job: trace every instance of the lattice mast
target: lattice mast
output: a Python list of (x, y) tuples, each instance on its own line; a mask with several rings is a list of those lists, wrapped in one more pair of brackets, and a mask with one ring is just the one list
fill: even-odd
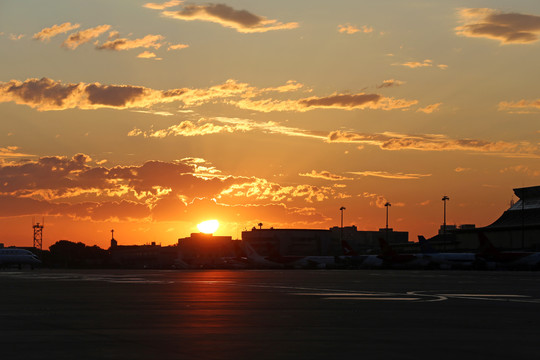
[(44, 224), (44, 219), (42, 219), (42, 225), (38, 222), (33, 224), (33, 247), (37, 249), (42, 250), (42, 239)]

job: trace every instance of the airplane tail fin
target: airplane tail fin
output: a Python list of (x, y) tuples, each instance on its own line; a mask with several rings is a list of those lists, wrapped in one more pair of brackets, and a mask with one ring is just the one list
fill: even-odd
[(381, 250), (381, 255), (384, 257), (393, 257), (397, 254), (395, 250), (382, 238), (379, 238), (379, 242)]
[(259, 262), (264, 259), (260, 254), (258, 254), (256, 250), (247, 241), (243, 241), (242, 244), (244, 251), (245, 254), (248, 259), (253, 261), (255, 262)]
[(484, 233), (480, 232), (479, 234), (478, 232), (479, 241), (480, 247), (479, 245), (478, 255), (482, 256), (483, 257), (492, 257), (497, 256), (501, 253), (500, 252), (489, 240)]
[(344, 255), (351, 256), (355, 256), (359, 254), (350, 246), (350, 245), (346, 240), (342, 240), (342, 242), (341, 243)]
[(423, 235), (418, 235), (418, 238), (422, 253), (426, 253), (424, 254), (431, 253), (436, 253), (435, 249), (431, 246), (431, 244), (427, 241)]

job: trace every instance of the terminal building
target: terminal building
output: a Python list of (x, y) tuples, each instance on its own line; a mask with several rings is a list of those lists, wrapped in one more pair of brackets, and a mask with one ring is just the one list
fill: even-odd
[(519, 200), (511, 205), (501, 216), (490, 225), (483, 227), (475, 227), (474, 225), (446, 226), (446, 231), (440, 230), (436, 236), (430, 239), (431, 244), (440, 251), (476, 251), (479, 247), (479, 234), (481, 233), (487, 237), (493, 245), (501, 250), (511, 250), (522, 249), (532, 251), (540, 251), (540, 185), (531, 187), (517, 188), (513, 190)]
[(123, 268), (172, 268), (174, 265), (177, 258), (178, 251), (177, 246), (162, 246), (153, 242), (151, 244), (143, 245), (118, 245), (117, 239), (111, 238), (111, 245), (108, 250), (110, 255), (110, 262), (112, 266)]
[(242, 256), (242, 252), (240, 248), (240, 241), (236, 240), (232, 240), (232, 236), (214, 236), (213, 234), (199, 233), (192, 233), (190, 237), (178, 239), (178, 266), (188, 268), (203, 268), (222, 267), (226, 266), (228, 261)]
[(393, 246), (408, 243), (408, 232), (394, 231), (390, 228), (377, 231), (359, 231), (355, 225), (348, 227), (335, 227), (328, 229), (261, 229), (254, 228), (250, 231), (242, 231), (242, 241), (248, 242), (255, 251), (263, 256), (336, 256), (345, 254), (340, 240), (345, 240), (349, 247), (359, 254), (368, 253), (379, 253), (379, 238), (385, 239)]

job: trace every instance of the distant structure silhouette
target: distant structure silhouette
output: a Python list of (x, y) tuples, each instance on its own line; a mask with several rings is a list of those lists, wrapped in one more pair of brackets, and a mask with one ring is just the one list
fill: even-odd
[(114, 239), (114, 229), (112, 229), (111, 232), (111, 236), (110, 247), (113, 248), (117, 247), (118, 243), (117, 240)]
[(37, 249), (42, 250), (42, 238), (44, 225), (44, 220), (42, 220), (42, 225), (38, 222), (33, 224), (33, 247)]

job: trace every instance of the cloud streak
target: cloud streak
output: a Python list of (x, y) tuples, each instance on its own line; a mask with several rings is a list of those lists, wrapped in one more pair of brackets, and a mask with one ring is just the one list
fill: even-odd
[[(228, 80), (224, 83), (204, 89), (177, 88), (163, 91), (134, 85), (105, 85), (98, 83), (70, 83), (66, 84), (47, 78), (40, 79), (28, 79), (24, 81), (13, 80), (6, 82), (0, 82), (0, 102), (12, 101), (18, 104), (24, 104), (40, 111), (74, 109), (96, 109), (105, 107), (118, 109), (137, 108), (147, 108), (160, 103), (182, 102), (186, 106), (198, 106), (214, 100), (220, 100), (236, 107), (263, 112), (282, 111), (290, 111), (303, 112), (316, 109), (329, 109), (348, 110), (369, 109), (390, 110), (397, 109), (406, 110), (419, 102), (415, 100), (397, 99), (376, 94), (335, 94), (323, 97), (312, 97), (295, 100), (286, 100), (282, 101), (269, 99), (259, 100), (253, 100), (254, 97), (271, 92), (283, 93), (298, 91), (304, 85), (292, 80), (281, 86), (264, 88), (258, 88), (233, 80)], [(152, 58), (153, 53), (147, 52), (139, 56), (145, 58)]]
[(47, 78), (40, 79), (28, 79), (24, 81), (13, 80), (6, 82), (0, 82), (0, 102), (12, 101), (18, 104), (24, 104), (40, 111), (55, 110), (62, 110), (75, 108), (86, 109), (95, 109), (104, 107), (121, 109), (132, 108), (146, 108), (156, 104), (181, 101), (187, 106), (197, 106), (215, 99), (226, 99), (232, 97), (251, 97), (267, 92), (285, 92), (298, 90), (303, 85), (293, 81), (279, 87), (258, 89), (245, 83), (240, 83), (234, 80), (229, 80), (224, 83), (204, 89), (177, 88), (163, 91), (134, 85), (105, 85), (98, 83), (70, 83), (66, 84)]
[(341, 33), (349, 34), (353, 34), (358, 32), (369, 33), (373, 32), (373, 28), (368, 26), (364, 25), (360, 28), (351, 24), (347, 23), (348, 24), (342, 24), (338, 25), (338, 32)]
[(19, 147), (15, 146), (14, 146), (9, 146), (5, 147), (0, 147), (0, 161), (3, 159), (10, 158), (31, 157), (36, 156), (34, 155), (27, 154), (19, 152), (18, 153)]
[(540, 16), (526, 14), (512, 13), (505, 13), (497, 10), (486, 8), (465, 8), (459, 10), (458, 15), (463, 25), (459, 26), (455, 28), (456, 34), (467, 37), (471, 37), (486, 38), (500, 41), (501, 44), (528, 44), (538, 41), (540, 33)]
[(67, 48), (73, 50), (81, 45), (90, 41), (95, 38), (99, 37), (102, 34), (110, 29), (112, 27), (109, 25), (101, 25), (96, 27), (77, 32), (70, 35), (62, 44), (62, 46)]
[(147, 3), (142, 6), (144, 7), (156, 10), (161, 10), (172, 7), (176, 6), (182, 3), (184, 1), (176, 0), (172, 0), (167, 2), (159, 4), (155, 3)]
[[(310, 131), (281, 125), (275, 122), (258, 122), (247, 119), (218, 117), (209, 119), (202, 119), (197, 122), (185, 121), (165, 129), (145, 131), (136, 128), (129, 132), (127, 136), (142, 136), (148, 138), (162, 138), (170, 136), (201, 136), (213, 134), (258, 131), (270, 134), (298, 137), (309, 138), (330, 143), (348, 143), (362, 146), (366, 145), (378, 147), (383, 150), (397, 151), (402, 150), (433, 151), (465, 151), (498, 155), (509, 157), (529, 157), (536, 158), (540, 156), (540, 150), (538, 146), (525, 142), (513, 143), (501, 141), (491, 141), (472, 139), (452, 139), (440, 134), (425, 134), (415, 135), (386, 132), (382, 133), (365, 133), (349, 132), (338, 130), (325, 133)], [(315, 177), (320, 174), (312, 171), (311, 175), (302, 173), (301, 176), (308, 176)]]
[(352, 178), (339, 175), (330, 173), (331, 172), (325, 171), (319, 171), (313, 170), (309, 173), (300, 173), (299, 176), (315, 178), (333, 181), (334, 181), (354, 180)]
[(45, 42), (50, 41), (50, 39), (60, 34), (79, 28), (81, 24), (72, 24), (69, 22), (58, 25), (53, 25), (52, 27), (43, 29), (39, 32), (33, 35), (33, 39)]
[(173, 44), (168, 46), (167, 51), (174, 50), (179, 50), (184, 49), (189, 47), (189, 45), (185, 44)]
[(338, 130), (329, 133), (327, 141), (331, 143), (349, 143), (378, 146), (380, 149), (397, 151), (398, 150), (439, 151), (465, 151), (500, 154), (509, 157), (522, 155), (537, 157), (540, 150), (537, 146), (526, 143), (513, 143), (501, 141), (491, 142), (491, 141), (471, 139), (451, 139), (444, 135), (430, 134), (413, 135), (393, 133), (388, 132), (375, 134), (348, 132)]
[(428, 105), (425, 107), (417, 109), (417, 112), (422, 112), (428, 114), (430, 114), (439, 110), (439, 107), (443, 104), (441, 103), (437, 103), (429, 105)]
[(261, 100), (244, 99), (233, 103), (238, 107), (244, 109), (254, 110), (262, 112), (285, 111), (289, 111), (304, 112), (316, 109), (335, 109), (348, 110), (371, 109), (389, 110), (398, 109), (406, 109), (418, 103), (416, 100), (397, 99), (376, 94), (356, 93), (358, 94), (335, 94), (324, 97), (313, 97), (296, 100), (279, 101), (270, 99)]
[(259, 33), (277, 30), (295, 29), (299, 26), (296, 22), (283, 23), (276, 20), (268, 19), (262, 16), (259, 16), (245, 10), (237, 10), (225, 4), (208, 4), (204, 5), (186, 5), (179, 11), (163, 11), (161, 14), (165, 17), (187, 21), (192, 21), (196, 20), (216, 23), (228, 28), (232, 28), (241, 33)]
[[(196, 89), (180, 88), (163, 91), (134, 85), (105, 85), (98, 83), (70, 83), (66, 84), (47, 78), (40, 79), (28, 79), (24, 81), (13, 80), (6, 82), (0, 82), (0, 102), (7, 102), (12, 101), (18, 104), (27, 105), (40, 111), (61, 110), (76, 108), (83, 109), (114, 108), (118, 109), (137, 108), (147, 108), (156, 104), (180, 101), (189, 106), (195, 106), (218, 98), (222, 99), (249, 94), (253, 96), (258, 93), (269, 91), (279, 91), (279, 88), (258, 89), (251, 87), (247, 84), (229, 80), (225, 83), (205, 89)], [(293, 85), (289, 84), (284, 87)]]
[(375, 86), (378, 88), (387, 88), (400, 86), (404, 84), (405, 82), (399, 80), (391, 79), (387, 79), (389, 80), (384, 80), (382, 84)]
[(523, 99), (518, 101), (503, 101), (499, 103), (498, 108), (499, 111), (504, 111), (522, 113), (527, 113), (536, 112), (540, 111), (540, 99), (532, 100), (525, 100)]
[(213, 134), (243, 132), (259, 131), (270, 134), (274, 134), (298, 137), (315, 138), (313, 139), (324, 140), (326, 136), (311, 133), (297, 128), (287, 127), (271, 121), (267, 122), (257, 122), (247, 119), (218, 117), (211, 119), (200, 119), (198, 122), (184, 121), (177, 125), (173, 125), (165, 129), (146, 131), (137, 128), (130, 131), (127, 136), (142, 136), (146, 138), (164, 138), (170, 136), (201, 136)]
[(120, 38), (105, 42), (101, 45), (96, 46), (97, 49), (104, 50), (113, 50), (117, 51), (128, 50), (138, 48), (150, 48), (159, 49), (162, 45), (160, 42), (165, 38), (160, 35), (148, 35), (142, 38), (131, 40), (124, 38)]
[(138, 58), (149, 59), (160, 60), (160, 58), (156, 58), (156, 54), (152, 52), (146, 51), (144, 51), (144, 52), (137, 55)]
[(428, 177), (433, 174), (424, 174), (404, 173), (400, 172), (394, 173), (383, 171), (361, 171), (359, 172), (348, 172), (351, 174), (363, 176), (380, 177), (380, 178), (393, 179), (405, 180), (414, 179), (420, 179), (424, 177)]

